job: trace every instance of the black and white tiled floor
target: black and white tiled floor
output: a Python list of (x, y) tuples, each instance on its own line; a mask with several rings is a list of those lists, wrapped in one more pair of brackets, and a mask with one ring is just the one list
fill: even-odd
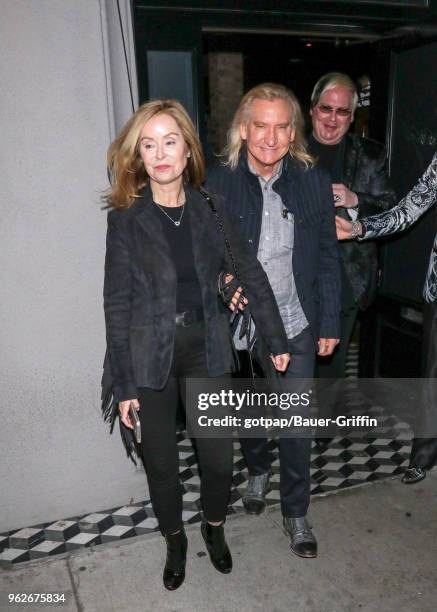
[[(14, 531), (0, 535), (0, 565), (7, 566), (31, 559), (43, 558), (60, 553), (153, 532), (158, 528), (149, 499), (134, 505), (104, 510), (81, 517), (74, 517)], [(336, 438), (324, 449), (320, 449), (313, 443), (311, 467), (311, 494), (323, 493), (402, 473), (408, 464), (411, 434), (402, 431), (396, 439), (354, 439)], [(181, 478), (185, 491), (183, 499), (183, 517), (185, 522), (192, 523), (200, 521), (200, 481), (190, 440), (179, 434), (179, 439)], [(241, 498), (248, 476), (238, 441), (234, 441), (234, 463), (233, 486), (228, 513), (232, 514), (243, 510)], [(267, 504), (272, 505), (279, 503), (279, 462), (277, 444), (271, 439), (272, 468), (271, 491), (267, 496)]]
[[(73, 517), (0, 534), (0, 566), (7, 566), (29, 560), (43, 558), (68, 551), (158, 531), (158, 525), (149, 499), (130, 506), (103, 510), (80, 517)], [(407, 467), (411, 443), (412, 433), (408, 428), (391, 423), (387, 416), (386, 438), (335, 438), (325, 447), (320, 448), (313, 442), (310, 471), (311, 475), (311, 494), (321, 494), (402, 473)], [(201, 521), (200, 506), (200, 483), (196, 459), (190, 440), (181, 432), (178, 437), (180, 463), (180, 475), (185, 491), (183, 498), (183, 518), (188, 524)], [(232, 514), (243, 511), (241, 496), (249, 477), (237, 438), (234, 442), (234, 462), (233, 485), (228, 513)], [(279, 467), (278, 448), (275, 439), (269, 442), (272, 458), (271, 492), (267, 496), (268, 506), (279, 503)], [(356, 378), (356, 365), (353, 361), (354, 351), (354, 346), (349, 353), (348, 378)]]

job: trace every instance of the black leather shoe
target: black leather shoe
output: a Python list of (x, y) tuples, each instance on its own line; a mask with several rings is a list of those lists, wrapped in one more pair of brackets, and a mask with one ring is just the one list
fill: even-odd
[(426, 470), (422, 468), (418, 467), (410, 466), (405, 472), (402, 478), (402, 482), (405, 484), (412, 484), (422, 481), (426, 476)]
[(220, 572), (226, 574), (231, 572), (233, 564), (231, 554), (228, 546), (225, 540), (224, 533), (224, 525), (215, 526), (203, 521), (201, 524), (201, 532), (213, 566)]
[(174, 534), (167, 534), (165, 537), (167, 545), (167, 555), (163, 575), (163, 579), (164, 587), (169, 590), (175, 590), (181, 586), (185, 578), (185, 571), (187, 551), (187, 538), (183, 527), (180, 531)]
[(309, 558), (317, 557), (317, 541), (305, 516), (296, 518), (290, 517), (283, 517), (284, 532), (290, 537), (290, 547), (293, 552), (300, 557)]
[(266, 473), (254, 476), (250, 476), (246, 490), (242, 497), (243, 505), (247, 514), (258, 515), (264, 511), (266, 504), (265, 498), (266, 493), (270, 491), (270, 486), (269, 482), (271, 473), (267, 472)]

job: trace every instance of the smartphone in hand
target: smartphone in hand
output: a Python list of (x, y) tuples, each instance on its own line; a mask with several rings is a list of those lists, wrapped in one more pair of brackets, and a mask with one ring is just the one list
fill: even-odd
[(136, 442), (139, 443), (141, 442), (141, 428), (140, 421), (137, 410), (134, 408), (132, 404), (131, 403), (129, 410), (129, 417), (130, 421), (133, 426), (133, 431)]

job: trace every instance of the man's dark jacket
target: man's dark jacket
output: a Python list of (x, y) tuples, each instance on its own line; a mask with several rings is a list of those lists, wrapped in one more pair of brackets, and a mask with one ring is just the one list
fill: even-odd
[[(358, 219), (366, 217), (392, 208), (397, 202), (397, 198), (388, 178), (386, 153), (383, 147), (377, 142), (351, 134), (346, 134), (343, 170), (343, 177), (344, 183), (349, 189), (357, 194), (358, 200)], [(361, 309), (367, 308), (376, 297), (378, 278), (378, 268), (377, 245), (372, 242), (342, 241), (340, 245), (340, 252), (348, 279), (351, 285), (355, 300)], [(337, 208), (337, 214), (349, 220), (351, 220), (345, 208)]]
[[(176, 270), (169, 245), (160, 221), (156, 216), (150, 188), (146, 188), (132, 206), (126, 210), (112, 210), (108, 215), (108, 224), (105, 268), (104, 299), (107, 345), (103, 382), (104, 387), (112, 387), (115, 402), (136, 398), (138, 394), (137, 387), (163, 388), (169, 376), (174, 345), (177, 283)], [(234, 360), (230, 334), (229, 313), (218, 294), (217, 283), (219, 272), (231, 266), (215, 216), (205, 198), (189, 186), (185, 186), (187, 200), (185, 213), (190, 219), (195, 268), (199, 279), (205, 322), (205, 341), (207, 366), (210, 376), (215, 377), (233, 370)], [(226, 213), (222, 211), (221, 216), (239, 271), (242, 285), (251, 303), (251, 310), (271, 353), (276, 355), (288, 352), (287, 339), (277, 305), (266, 275), (256, 258), (235, 230)]]
[[(338, 245), (335, 228), (335, 213), (331, 184), (327, 172), (315, 166), (306, 169), (304, 165), (287, 154), (283, 161), (282, 173), (273, 185), (273, 189), (279, 194), (286, 209), (294, 215), (294, 243), (292, 263), (296, 287), (299, 299), (312, 331), (315, 343), (320, 338), (340, 338), (340, 325), (339, 321), (341, 282)], [(226, 206), (236, 224), (256, 255), (258, 251), (263, 209), (263, 198), (259, 179), (249, 170), (246, 151), (243, 149), (237, 166), (234, 170), (222, 164), (211, 169), (208, 173), (206, 185), (211, 194), (219, 194), (224, 196)]]

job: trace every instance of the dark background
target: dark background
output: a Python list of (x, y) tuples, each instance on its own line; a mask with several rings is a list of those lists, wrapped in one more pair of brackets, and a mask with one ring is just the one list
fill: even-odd
[[(291, 88), (300, 100), (306, 117), (312, 88), (321, 75), (331, 71), (346, 72), (354, 80), (367, 74), (371, 81), (371, 102), (367, 125), (367, 136), (387, 145), (392, 182), (399, 198), (403, 197), (423, 172), (437, 147), (437, 26), (434, 0), (353, 0), (332, 2), (320, 0), (262, 2), (214, 1), (160, 1), (134, 0), (132, 4), (140, 102), (149, 98), (148, 51), (185, 51), (191, 59), (189, 79), (194, 118), (207, 153), (211, 153), (206, 129), (210, 100), (208, 55), (217, 52), (240, 52), (243, 57), (244, 91), (263, 81), (280, 82)], [(379, 296), (374, 304), (360, 319), (360, 376), (420, 376), (422, 289), (433, 236), (436, 230), (436, 211), (430, 211), (408, 233), (381, 241), (381, 280)], [(162, 73), (163, 95), (171, 95), (173, 83)]]

